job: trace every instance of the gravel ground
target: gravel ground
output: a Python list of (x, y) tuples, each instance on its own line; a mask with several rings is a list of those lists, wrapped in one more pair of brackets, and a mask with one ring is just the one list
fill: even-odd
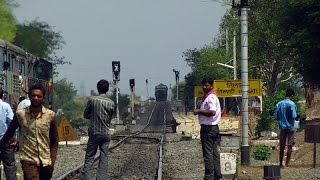
[[(199, 180), (203, 179), (204, 167), (202, 156), (201, 145), (200, 140), (181, 141), (181, 136), (174, 134), (166, 134), (166, 144), (164, 148), (164, 172), (163, 179), (172, 179), (195, 180)], [(297, 179), (307, 179), (305, 180), (314, 179), (320, 179), (320, 158), (317, 158), (317, 164), (316, 169), (312, 168), (312, 160), (309, 155), (309, 160), (299, 158), (294, 160), (291, 167), (286, 169), (281, 169), (281, 175), (282, 179), (286, 180)], [(259, 179), (263, 179), (264, 175), (263, 169), (264, 165), (268, 165), (277, 164), (278, 154), (279, 154), (278, 150), (274, 150), (272, 159), (268, 161), (257, 161), (251, 158), (250, 161), (250, 166), (245, 166), (238, 164), (238, 170), (236, 179), (241, 179), (245, 180), (249, 179), (254, 180)], [(307, 150), (305, 149), (307, 145), (304, 145), (302, 149), (304, 151), (310, 151), (310, 145), (308, 145)], [(294, 157), (299, 155), (298, 149), (293, 155)], [(228, 177), (224, 176), (224, 179), (232, 179), (232, 175)], [(317, 153), (319, 157), (320, 152), (318, 149)]]

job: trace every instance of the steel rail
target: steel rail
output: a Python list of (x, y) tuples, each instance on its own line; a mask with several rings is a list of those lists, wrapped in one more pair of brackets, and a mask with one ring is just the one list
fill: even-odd
[[(112, 150), (116, 148), (126, 140), (129, 138), (132, 138), (142, 133), (149, 125), (151, 121), (152, 116), (156, 106), (156, 103), (153, 107), (147, 123), (146, 126), (139, 131), (133, 134), (126, 136), (108, 149), (110, 153)], [(80, 174), (80, 172), (83, 166), (83, 163), (75, 168), (67, 172), (61, 176), (56, 179), (59, 180), (68, 180), (75, 176), (75, 175)], [(98, 155), (97, 155), (94, 160), (94, 164), (98, 162), (100, 156)], [(160, 141), (158, 137), (157, 139)], [(153, 138), (148, 138), (151, 139)], [(140, 138), (139, 136), (138, 138)], [(162, 142), (161, 143), (162, 145)]]

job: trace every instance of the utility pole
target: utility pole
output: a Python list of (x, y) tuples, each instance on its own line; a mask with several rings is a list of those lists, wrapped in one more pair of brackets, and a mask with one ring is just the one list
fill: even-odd
[(113, 80), (115, 85), (116, 95), (116, 116), (117, 124), (120, 124), (119, 113), (119, 90), (118, 85), (117, 87), (119, 80), (120, 82), (120, 61), (112, 61), (112, 66), (113, 76)]
[(146, 89), (147, 95), (147, 99), (149, 99), (148, 85), (148, 79), (145, 80), (146, 84)]
[(237, 70), (236, 63), (237, 65), (236, 60), (236, 33), (234, 29), (233, 31), (233, 64), (234, 80), (237, 80)]
[(179, 88), (179, 71), (175, 70), (174, 68), (173, 71), (175, 73), (176, 85), (176, 100), (177, 102), (179, 98), (178, 94)]
[(249, 87), (248, 80), (248, 11), (249, 9), (248, 0), (241, 0), (240, 3), (240, 10), (241, 14), (240, 18), (241, 30), (241, 59), (240, 63), (241, 67), (241, 85), (242, 95), (241, 116), (242, 140), (241, 153), (241, 164), (248, 165), (250, 164), (250, 153), (248, 141), (248, 118), (249, 120), (248, 113), (248, 91)]

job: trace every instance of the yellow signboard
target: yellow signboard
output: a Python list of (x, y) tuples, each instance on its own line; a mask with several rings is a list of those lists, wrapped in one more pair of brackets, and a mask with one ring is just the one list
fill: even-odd
[(78, 140), (78, 137), (76, 133), (71, 125), (68, 120), (64, 117), (63, 117), (58, 126), (58, 133), (59, 141), (71, 141)]
[(194, 97), (196, 97), (200, 98), (204, 96), (204, 94), (202, 86), (194, 86)]
[[(231, 81), (223, 80), (215, 80), (214, 82), (214, 86), (217, 93), (218, 97), (229, 97), (240, 96), (242, 95), (241, 88), (241, 81), (239, 80), (229, 80)], [(259, 79), (252, 79), (248, 81), (250, 82), (249, 83), (248, 96), (260, 96), (262, 95), (261, 80)]]

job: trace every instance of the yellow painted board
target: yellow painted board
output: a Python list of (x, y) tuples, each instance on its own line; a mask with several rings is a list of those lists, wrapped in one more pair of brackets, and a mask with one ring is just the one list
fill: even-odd
[[(241, 96), (242, 94), (241, 81), (239, 80), (215, 80), (214, 82), (214, 86), (217, 93), (218, 97), (230, 97)], [(248, 82), (249, 87), (248, 88), (248, 96), (260, 96), (262, 95), (262, 91), (261, 80), (259, 79), (250, 79)]]
[(68, 118), (63, 117), (58, 126), (58, 133), (59, 141), (71, 141), (78, 140), (78, 137), (75, 131), (72, 126), (67, 119)]

